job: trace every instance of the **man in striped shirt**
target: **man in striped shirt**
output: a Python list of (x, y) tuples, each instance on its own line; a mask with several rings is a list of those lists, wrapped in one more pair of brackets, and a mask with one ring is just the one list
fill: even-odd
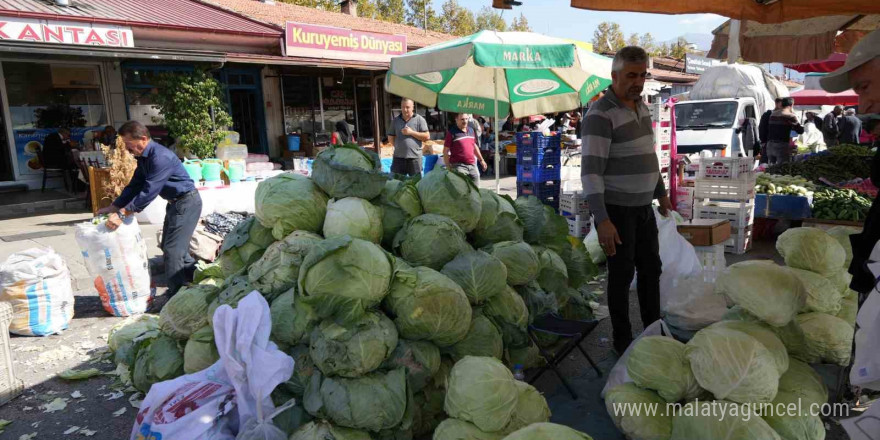
[(659, 281), (661, 270), (657, 227), (652, 207), (653, 200), (659, 200), (661, 214), (666, 216), (672, 207), (659, 171), (659, 161), (654, 148), (654, 137), (650, 112), (641, 97), (647, 75), (648, 54), (641, 48), (630, 45), (617, 52), (612, 65), (612, 85), (605, 95), (591, 106), (582, 127), (583, 150), (582, 183), (597, 230), (599, 242), (608, 258), (608, 303), (613, 329), (614, 349), (621, 355), (632, 341), (632, 332), (629, 317), (629, 288), (636, 271), (641, 317), (645, 327), (660, 318)]

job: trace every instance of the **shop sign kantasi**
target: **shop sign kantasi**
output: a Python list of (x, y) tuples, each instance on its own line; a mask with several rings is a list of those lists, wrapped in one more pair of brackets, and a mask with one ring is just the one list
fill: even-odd
[(134, 47), (134, 41), (130, 27), (67, 21), (61, 21), (17, 18), (0, 16), (0, 40), (39, 43), (81, 45), (115, 47)]

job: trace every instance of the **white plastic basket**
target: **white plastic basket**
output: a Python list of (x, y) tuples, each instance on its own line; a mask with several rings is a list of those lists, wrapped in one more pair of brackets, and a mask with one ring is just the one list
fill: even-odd
[(753, 177), (746, 180), (729, 180), (697, 179), (695, 182), (695, 199), (708, 199), (734, 201), (749, 201), (755, 198), (755, 191), (756, 179)]
[(732, 228), (739, 229), (751, 226), (754, 222), (754, 201), (736, 202), (708, 201), (704, 200), (694, 204), (694, 218), (699, 219), (724, 219), (729, 220)]
[(755, 160), (751, 157), (712, 157), (710, 158), (702, 158), (699, 162), (699, 168), (696, 176), (698, 180), (703, 179), (726, 180), (755, 180)]
[(589, 234), (591, 226), (590, 220), (588, 216), (584, 217), (578, 215), (573, 217), (565, 217), (568, 223), (569, 235), (575, 238), (579, 238), (580, 239), (585, 237)]
[(9, 326), (13, 317), (13, 306), (8, 302), (0, 302), (0, 406), (16, 397), (24, 390), (24, 383), (15, 377), (12, 358), (9, 334)]
[(725, 244), (721, 243), (713, 246), (694, 246), (698, 258), (703, 268), (703, 277), (705, 282), (714, 283), (718, 275), (726, 269), (726, 260), (724, 255), (725, 251)]
[(750, 226), (743, 229), (731, 230), (731, 237), (725, 244), (725, 252), (740, 255), (749, 251), (752, 247), (752, 227)]
[(577, 215), (587, 218), (590, 214), (589, 207), (585, 197), (581, 192), (568, 192), (562, 191), (560, 197), (559, 210), (570, 215)]

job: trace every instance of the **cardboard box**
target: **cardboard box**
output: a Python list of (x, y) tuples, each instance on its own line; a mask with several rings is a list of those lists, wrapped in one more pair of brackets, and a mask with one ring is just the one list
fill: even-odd
[(707, 219), (696, 219), (680, 225), (677, 228), (679, 233), (694, 246), (711, 246), (725, 242), (731, 237), (731, 229), (729, 220)]
[(282, 153), (282, 158), (286, 160), (289, 160), (295, 158), (302, 158), (306, 157), (306, 153), (303, 151), (295, 151), (283, 150)]

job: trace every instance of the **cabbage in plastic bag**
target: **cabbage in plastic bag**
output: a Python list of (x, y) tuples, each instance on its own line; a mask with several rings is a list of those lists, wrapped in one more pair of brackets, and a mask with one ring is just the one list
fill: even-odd
[[(685, 354), (686, 346), (672, 338), (660, 336), (646, 336), (636, 341), (630, 349), (630, 353), (626, 361), (627, 373), (636, 385), (643, 388), (657, 391), (657, 394), (668, 402), (677, 402), (681, 400), (689, 400), (699, 397), (703, 392), (691, 370), (690, 363)], [(606, 393), (606, 405), (609, 398)]]
[(507, 269), (507, 284), (514, 286), (518, 286), (527, 284), (537, 278), (540, 268), (540, 261), (538, 256), (529, 244), (522, 242), (515, 242), (510, 241), (497, 243), (486, 249), (490, 254), (503, 262)]
[(739, 405), (733, 402), (721, 401), (710, 402), (704, 401), (696, 401), (685, 404), (673, 419), (673, 427), (671, 439), (680, 440), (703, 440), (714, 439), (737, 440), (781, 440), (777, 433), (747, 405)]
[(507, 269), (502, 261), (480, 250), (462, 252), (452, 260), (444, 265), (441, 272), (461, 286), (472, 305), (480, 305), (506, 289)]
[(465, 239), (465, 235), (456, 223), (448, 217), (431, 214), (423, 214), (408, 221), (402, 229), (398, 232), (393, 241), (393, 250), (408, 262), (418, 266), (425, 266), (439, 271), (447, 263), (461, 253), (471, 249)]
[[(666, 414), (667, 402), (653, 391), (641, 388), (633, 383), (623, 383), (607, 391), (605, 397), (606, 410), (617, 428), (629, 438), (636, 439), (669, 439), (672, 431), (673, 418), (671, 414)], [(657, 413), (653, 415), (644, 414), (640, 412), (624, 410), (630, 408), (626, 405), (657, 405)], [(659, 337), (664, 340), (671, 338)]]
[(780, 266), (768, 261), (751, 260), (733, 264), (716, 279), (716, 291), (724, 294), (738, 305), (772, 326), (780, 327), (788, 324), (803, 307), (806, 300), (806, 293), (802, 282), (788, 268)]
[(765, 324), (753, 322), (735, 321), (721, 321), (709, 327), (714, 328), (723, 328), (742, 332), (754, 338), (762, 344), (773, 355), (775, 364), (780, 375), (784, 374), (789, 368), (789, 356), (785, 347), (781, 340), (774, 334), (770, 327)]
[(481, 430), (488, 432), (499, 431), (508, 424), (516, 407), (519, 391), (512, 374), (501, 362), (494, 358), (467, 356), (455, 364), (450, 374), (445, 406), (446, 413), (451, 417), (472, 423)]
[(304, 406), (309, 413), (316, 417), (326, 418), (336, 425), (357, 429), (367, 430), (376, 432), (397, 427), (403, 420), (407, 406), (407, 388), (406, 377), (403, 367), (384, 373), (374, 372), (358, 378), (325, 378), (318, 370), (314, 373), (304, 395)]
[(317, 233), (321, 231), (326, 214), (326, 208), (329, 197), (310, 179), (301, 175), (289, 173), (283, 173), (265, 180), (259, 183), (255, 195), (255, 216), (263, 226), (272, 229), (272, 234), (278, 241), (294, 231), (299, 230)]
[(482, 200), (478, 189), (468, 176), (452, 171), (436, 168), (424, 176), (417, 184), (418, 193), (425, 213), (445, 216), (453, 220), (463, 232), (468, 233), (475, 229), (481, 217)]
[(592, 440), (591, 436), (566, 426), (552, 423), (536, 423), (521, 429), (503, 438), (503, 440)]
[(298, 283), (298, 292), (304, 303), (311, 305), (317, 315), (323, 318), (333, 318), (341, 324), (352, 324), (362, 317), (367, 310), (379, 304), (388, 292), (392, 276), (393, 258), (376, 244), (363, 240), (345, 236), (327, 239), (318, 244), (306, 257), (301, 266)]
[(482, 202), (481, 215), (473, 234), (476, 247), (482, 247), (494, 243), (505, 241), (522, 241), (524, 225), (518, 217), (513, 200), (509, 196), (496, 194), (493, 190), (479, 189)]
[(503, 355), (503, 339), (500, 331), (496, 325), (480, 311), (476, 310), (473, 313), (473, 319), (466, 335), (462, 340), (451, 346), (444, 348), (443, 352), (450, 355), (456, 361), (468, 356), (473, 356), (492, 357), (500, 360)]
[(320, 235), (305, 231), (294, 231), (283, 239), (269, 246), (261, 258), (248, 267), (248, 277), (253, 287), (265, 296), (273, 296), (296, 286), (300, 267), (305, 257), (312, 248), (323, 239)]
[(332, 198), (358, 197), (364, 199), (373, 199), (381, 193), (387, 178), (381, 171), (381, 163), (377, 154), (366, 150), (355, 144), (347, 144), (326, 149), (317, 155), (313, 164), (312, 180)]
[(160, 328), (163, 333), (178, 339), (187, 339), (197, 330), (207, 324), (207, 313), (211, 298), (219, 291), (216, 287), (208, 285), (192, 285), (183, 288), (168, 301), (160, 312)]
[(214, 338), (213, 330), (210, 326), (206, 325), (201, 328), (192, 334), (185, 344), (183, 357), (184, 361), (183, 368), (185, 374), (191, 374), (202, 370), (216, 363), (219, 359), (219, 355)]
[(273, 423), (273, 419), (288, 409), (293, 408), (295, 404), (295, 400), (291, 400), (276, 408), (271, 414), (263, 414), (263, 403), (258, 403), (256, 410), (256, 416), (249, 419), (240, 428), (235, 440), (288, 440), (288, 434)]
[(808, 348), (802, 360), (809, 363), (826, 362), (844, 366), (848, 365), (852, 349), (853, 334), (853, 327), (845, 321), (835, 316), (816, 312), (798, 315), (797, 322), (803, 330)]
[(843, 292), (840, 286), (836, 286), (831, 280), (817, 273), (799, 269), (791, 268), (790, 270), (801, 280), (807, 293), (805, 307), (800, 311), (805, 312), (817, 312), (835, 314), (840, 310), (840, 304)]
[(312, 307), (296, 297), (295, 289), (291, 288), (273, 301), (270, 307), (270, 313), (272, 321), (271, 337), (273, 341), (291, 346), (309, 342), (311, 330), (320, 322), (320, 318), (316, 315)]
[(381, 243), (383, 235), (382, 221), (382, 208), (374, 205), (367, 200), (355, 197), (348, 197), (336, 200), (332, 200), (328, 203), (326, 216), (323, 227), (324, 238), (338, 237), (347, 235), (376, 243)]
[(496, 295), (489, 300), (482, 309), (483, 313), (494, 323), (501, 332), (504, 346), (508, 348), (519, 348), (526, 347), (529, 342), (527, 331), (529, 320), (529, 311), (522, 297), (511, 287), (505, 286), (500, 294)]
[(713, 393), (716, 398), (742, 403), (761, 402), (770, 402), (775, 396), (780, 375), (773, 354), (756, 339), (739, 331), (722, 328), (706, 328), (699, 331), (686, 345), (686, 356), (690, 362), (693, 373), (701, 387)]
[(398, 344), (398, 333), (392, 321), (380, 312), (369, 312), (350, 326), (342, 326), (331, 320), (323, 320), (312, 332), (310, 342), (310, 354), (312, 359), (322, 372), (328, 376), (359, 377), (378, 368)]
[(182, 350), (177, 340), (165, 335), (159, 335), (158, 337), (141, 341), (138, 347), (134, 363), (131, 369), (131, 376), (133, 384), (138, 390), (146, 394), (153, 384), (173, 379), (184, 374), (183, 366), (184, 362)]
[(789, 229), (778, 237), (776, 243), (777, 252), (784, 258), (787, 266), (810, 271), (822, 274), (829, 275), (843, 267), (846, 260), (846, 251), (837, 240), (824, 231), (817, 228), (802, 227)]
[(440, 347), (446, 347), (461, 341), (467, 333), (471, 320), (472, 312), (465, 293), (455, 282), (435, 270), (425, 267), (400, 268), (395, 272), (389, 293), (384, 302), (384, 307), (393, 319), (402, 338), (413, 340), (428, 340)]
[(394, 369), (400, 367), (405, 368), (409, 384), (415, 394), (424, 389), (435, 374), (439, 371), (441, 363), (441, 357), (439, 349), (432, 343), (428, 341), (411, 341), (404, 339), (399, 339), (396, 347), (382, 365), (382, 369)]
[(517, 403), (509, 423), (501, 432), (509, 434), (529, 425), (536, 423), (544, 423), (549, 421), (551, 414), (549, 407), (546, 400), (538, 390), (533, 386), (521, 381), (515, 381), (518, 391)]

